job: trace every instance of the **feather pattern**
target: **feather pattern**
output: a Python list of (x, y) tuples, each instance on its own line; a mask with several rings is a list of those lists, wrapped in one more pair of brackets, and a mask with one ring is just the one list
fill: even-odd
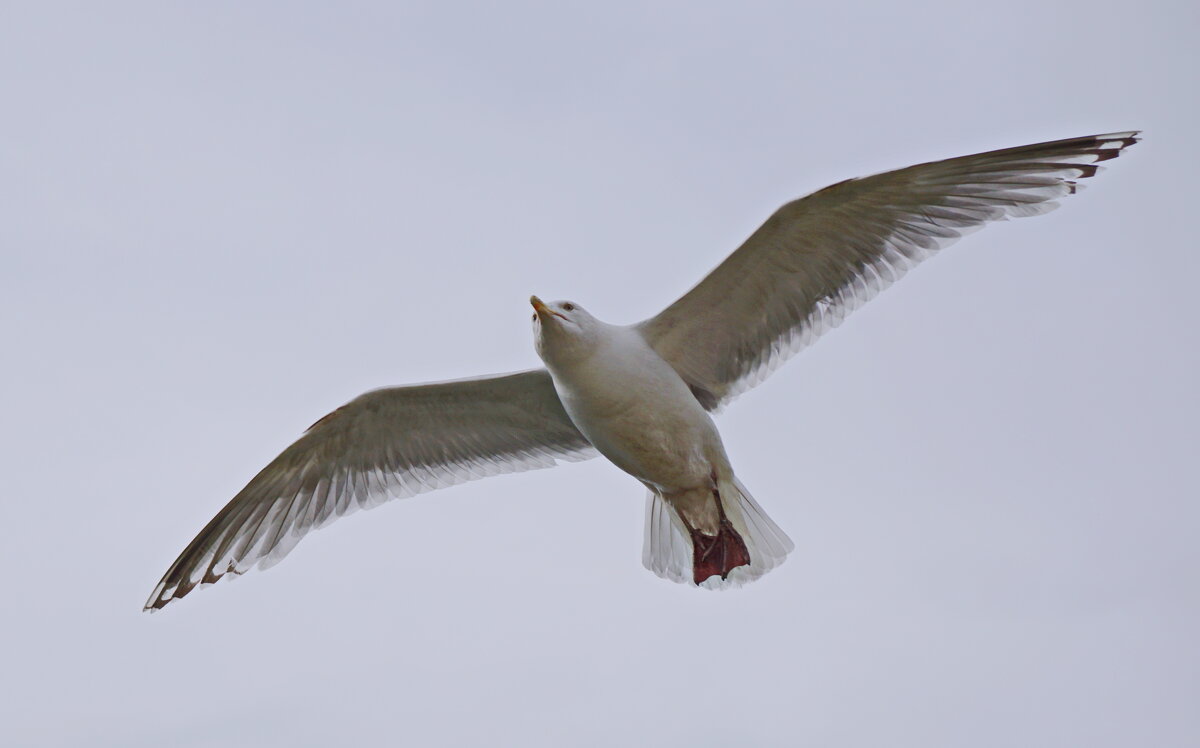
[(321, 419), (249, 482), (212, 520), (173, 563), (145, 604), (152, 611), (228, 574), (239, 575), (254, 567), (267, 568), (282, 559), (307, 533), (359, 509), (372, 508), (392, 498), (400, 498), (496, 474), (551, 467), (560, 460), (575, 461), (594, 457), (595, 452), (564, 411), (548, 373), (543, 369), (506, 375), (424, 385), (381, 389), (366, 393)]
[(1100, 171), (1099, 162), (1114, 158), (1138, 140), (1136, 130), (1042, 143), (933, 162), (838, 183), (783, 206), (699, 284), (658, 315), (637, 325), (647, 340), (679, 372), (705, 407), (714, 411), (765, 379), (773, 370), (923, 260), (964, 235), (993, 221), (1044, 214), (1058, 206), (1056, 201), (1079, 190), (1078, 180), (1091, 177)]

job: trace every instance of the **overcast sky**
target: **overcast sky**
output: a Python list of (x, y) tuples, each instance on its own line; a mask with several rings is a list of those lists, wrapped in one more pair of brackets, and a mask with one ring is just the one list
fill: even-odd
[[(17, 746), (772, 746), (1181, 746), (1200, 735), (1198, 397), (1196, 187), (1200, 13), (1195, 2), (776, 3), (688, 1), (622, 3), (6, 3), (0, 13), (0, 315), (4, 468), (0, 743)], [(476, 482), (357, 514), (307, 538), (279, 567), (201, 591), (151, 617), (140, 606), (176, 554), (252, 475), (321, 415), (370, 388), (533, 367), (528, 295), (574, 299), (612, 323), (650, 316), (701, 278), (784, 201), (848, 177), (1005, 146), (1140, 127), (1146, 138), (1053, 215), (990, 227), (934, 257), (730, 407), (718, 420), (738, 475), (798, 545), (786, 564), (751, 587), (717, 595), (664, 582), (641, 567), (643, 488), (602, 460)]]

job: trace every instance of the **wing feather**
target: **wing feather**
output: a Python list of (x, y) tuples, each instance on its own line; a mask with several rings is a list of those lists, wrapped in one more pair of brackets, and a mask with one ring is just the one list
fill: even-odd
[(596, 453), (566, 415), (545, 369), (453, 382), (370, 391), (324, 417), (266, 467), (214, 517), (171, 566), (146, 603), (146, 610), (158, 609), (201, 585), (277, 563), (309, 532), (361, 508), (372, 508), (391, 498), (399, 498), (495, 474), (554, 466), (558, 460), (574, 461), (591, 457)]
[(923, 260), (964, 235), (992, 221), (1043, 214), (1057, 207), (1057, 200), (1081, 189), (1076, 180), (1093, 177), (1101, 168), (1098, 163), (1114, 158), (1139, 139), (1133, 131), (1048, 142), (928, 163), (839, 183), (783, 206), (738, 249), (686, 295), (638, 327), (652, 346), (676, 368), (707, 409), (714, 410), (766, 378), (778, 365), (820, 336)]

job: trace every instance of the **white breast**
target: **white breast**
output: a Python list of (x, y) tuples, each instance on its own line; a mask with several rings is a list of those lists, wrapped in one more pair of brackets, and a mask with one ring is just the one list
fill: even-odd
[(588, 355), (550, 366), (555, 386), (571, 419), (592, 444), (615, 465), (643, 481), (669, 490), (698, 486), (706, 482), (715, 462), (725, 465), (725, 455), (715, 425), (675, 370), (652, 349), (634, 328), (608, 326)]

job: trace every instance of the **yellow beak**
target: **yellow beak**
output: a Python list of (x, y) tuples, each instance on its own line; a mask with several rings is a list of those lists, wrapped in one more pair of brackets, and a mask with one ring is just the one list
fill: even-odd
[(536, 295), (530, 296), (530, 302), (533, 307), (539, 316), (543, 318), (550, 316), (557, 316), (566, 319), (565, 316), (546, 306)]

